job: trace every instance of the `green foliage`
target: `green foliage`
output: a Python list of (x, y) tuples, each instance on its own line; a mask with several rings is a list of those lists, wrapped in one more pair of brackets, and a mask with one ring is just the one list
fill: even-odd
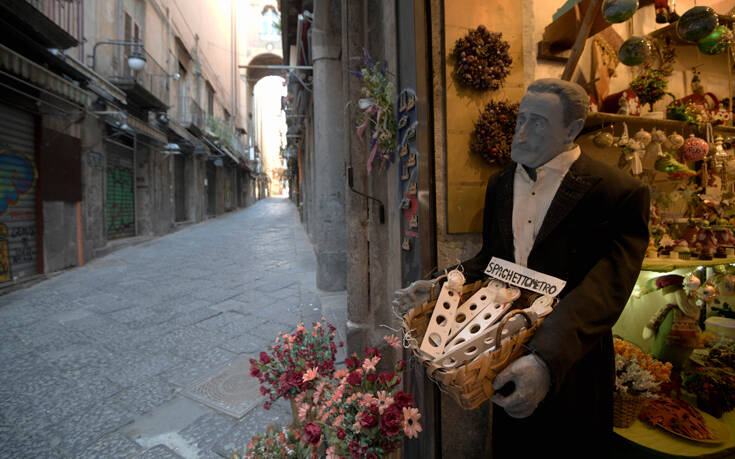
[(636, 94), (642, 104), (647, 103), (653, 110), (653, 104), (662, 98), (667, 92), (667, 81), (663, 73), (658, 70), (646, 70), (631, 82), (631, 88)]
[(223, 119), (215, 116), (209, 116), (207, 120), (207, 129), (230, 150), (234, 150), (233, 143), (232, 126)]

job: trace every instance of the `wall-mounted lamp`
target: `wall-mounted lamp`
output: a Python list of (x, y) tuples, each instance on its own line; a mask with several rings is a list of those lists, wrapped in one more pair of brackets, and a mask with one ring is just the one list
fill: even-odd
[(177, 72), (173, 74), (173, 79), (177, 81), (180, 80), (181, 76), (179, 72)]
[(145, 56), (136, 49), (127, 59), (128, 65), (133, 71), (138, 72), (142, 71), (145, 68), (146, 62)]
[(136, 42), (122, 41), (102, 41), (96, 43), (93, 48), (92, 61), (92, 69), (96, 71), (96, 54), (98, 46), (103, 45), (128, 46), (135, 46), (133, 53), (127, 59), (128, 66), (137, 73), (143, 70), (146, 64), (146, 59), (144, 55), (145, 51), (142, 43), (135, 41)]

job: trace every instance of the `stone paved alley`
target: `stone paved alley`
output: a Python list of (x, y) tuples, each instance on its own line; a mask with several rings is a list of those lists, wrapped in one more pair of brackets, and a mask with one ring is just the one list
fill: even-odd
[(244, 209), (97, 259), (83, 267), (70, 270), (28, 288), (0, 297), (0, 458), (159, 458), (230, 457), (233, 452), (242, 450), (252, 436), (273, 422), (288, 423), (291, 415), (289, 403), (281, 401), (267, 411), (262, 408), (255, 379), (247, 376), (247, 359), (273, 342), (276, 332), (292, 329), (300, 320), (309, 323), (324, 315), (338, 327), (339, 339), (344, 341), (345, 295), (318, 292), (315, 286), (315, 258), (292, 202), (273, 197)]

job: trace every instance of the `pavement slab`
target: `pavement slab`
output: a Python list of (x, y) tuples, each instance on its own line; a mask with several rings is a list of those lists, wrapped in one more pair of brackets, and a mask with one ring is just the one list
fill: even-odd
[[(289, 401), (278, 400), (270, 410), (264, 410), (257, 380), (249, 376), (249, 359), (274, 342), (277, 332), (292, 332), (299, 322), (317, 320), (324, 314), (338, 327), (338, 337), (343, 338), (346, 319), (345, 293), (330, 294), (326, 304), (315, 285), (316, 260), (293, 203), (273, 197), (249, 207), (110, 254), (25, 288), (0, 297), (0, 404), (0, 457), (107, 458), (229, 458), (234, 451), (242, 452), (251, 437), (273, 423), (291, 423)], [(229, 404), (240, 408), (228, 414), (205, 396), (229, 396)], [(212, 382), (198, 397), (190, 394)]]

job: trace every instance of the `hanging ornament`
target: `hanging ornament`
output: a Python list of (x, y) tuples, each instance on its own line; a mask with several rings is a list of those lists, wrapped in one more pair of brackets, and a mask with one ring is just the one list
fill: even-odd
[(593, 143), (597, 146), (601, 148), (606, 148), (612, 146), (614, 142), (614, 138), (611, 132), (607, 130), (600, 130), (593, 139)]
[(732, 33), (728, 27), (723, 25), (719, 25), (706, 37), (700, 40), (697, 44), (700, 51), (705, 54), (712, 55), (720, 54), (722, 52), (732, 43)]
[(692, 42), (696, 42), (710, 35), (718, 25), (718, 18), (716, 13), (711, 7), (703, 6), (695, 6), (683, 14), (677, 23), (676, 28), (678, 36), (686, 41)]
[(623, 22), (633, 16), (638, 8), (638, 0), (606, 0), (603, 2), (602, 9), (603, 15), (606, 20), (611, 23), (618, 23)]
[(646, 38), (638, 36), (632, 36), (625, 41), (621, 46), (618, 52), (618, 56), (621, 63), (628, 66), (634, 66), (642, 63), (652, 54), (652, 45)]
[(684, 161), (697, 161), (703, 159), (709, 151), (709, 144), (703, 139), (695, 137), (694, 134), (690, 134), (688, 138), (684, 142), (683, 146), (679, 150)]
[(671, 144), (670, 149), (675, 151), (676, 150), (680, 149), (684, 144), (685, 139), (679, 134), (675, 132), (668, 137), (669, 144), (670, 143)]

